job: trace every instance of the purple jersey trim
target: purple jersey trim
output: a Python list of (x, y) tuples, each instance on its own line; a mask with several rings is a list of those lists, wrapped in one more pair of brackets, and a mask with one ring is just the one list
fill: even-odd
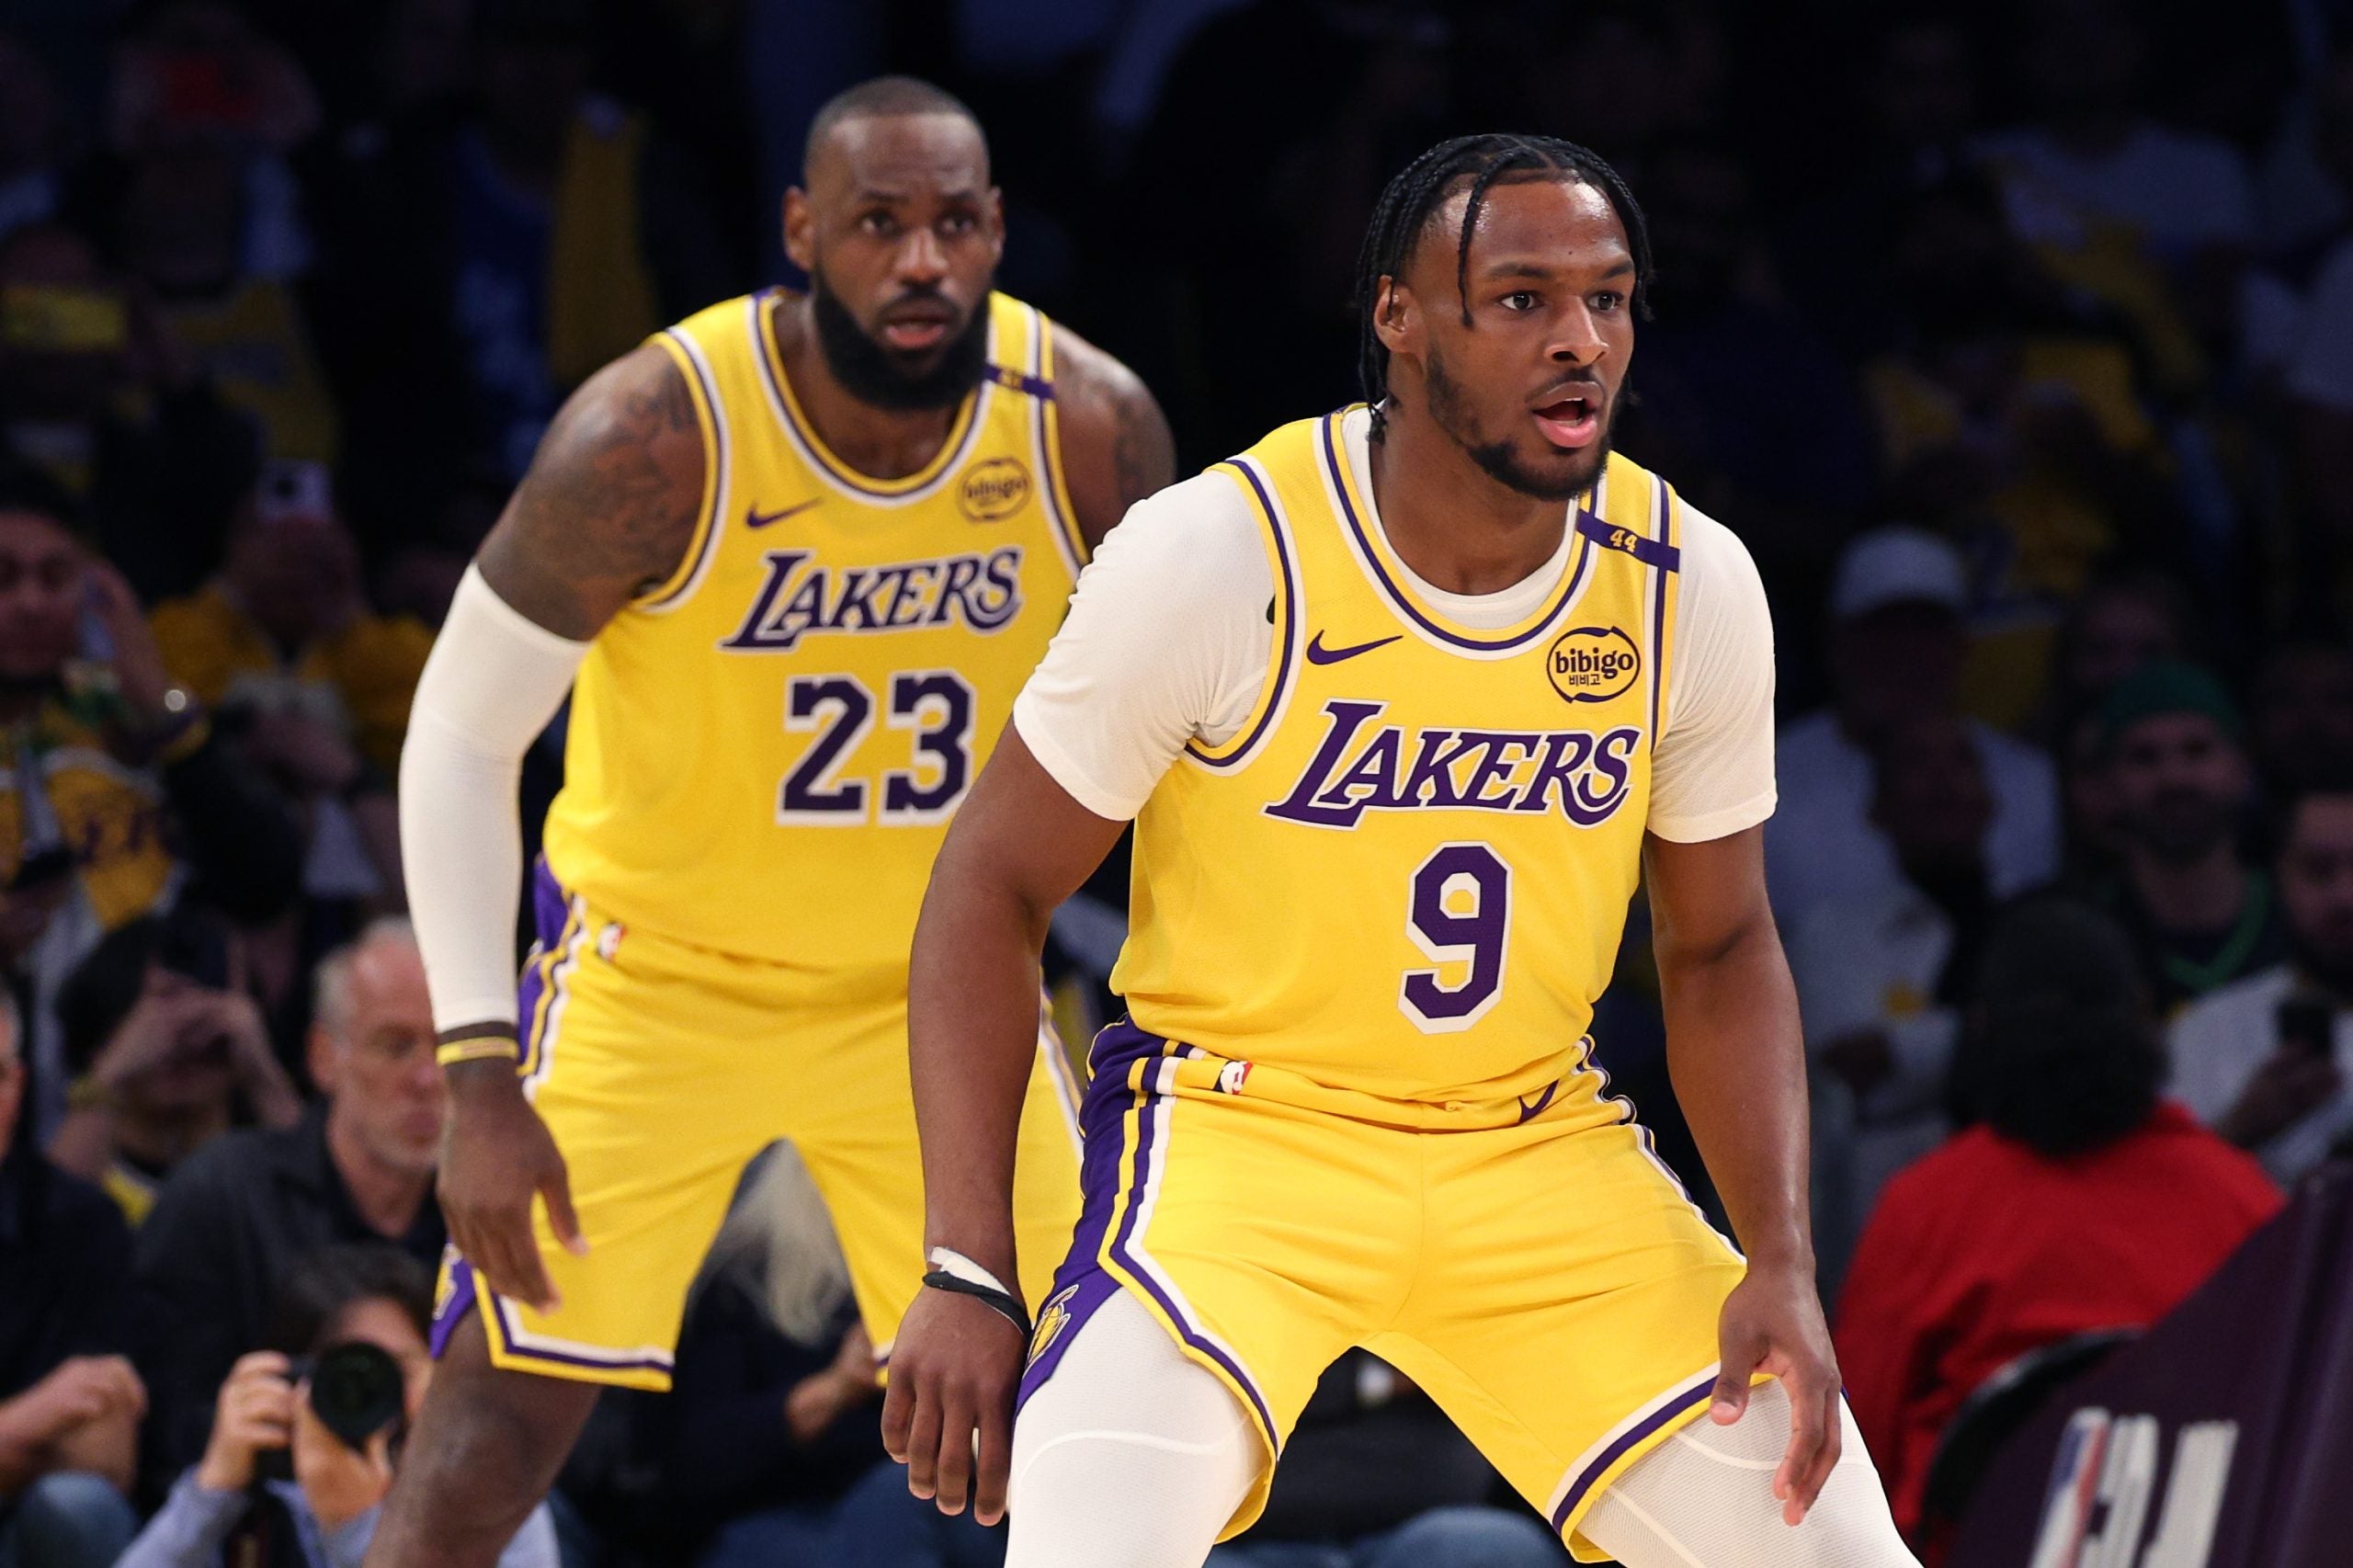
[(1627, 533), (1606, 523), (1588, 510), (1580, 510), (1574, 524), (1579, 534), (1603, 547), (1621, 551), (1644, 564), (1659, 567), (1667, 573), (1680, 570), (1680, 550), (1666, 541), (1663, 531), (1659, 539)]
[(718, 390), (707, 371), (698, 346), (675, 327), (665, 330), (664, 335), (676, 343), (698, 384), (710, 424), (712, 443), (710, 506), (693, 557), (681, 563), (675, 585), (657, 597), (638, 602), (635, 608), (650, 612), (674, 608), (699, 585), (723, 530), (724, 518), (721, 514), (727, 501), (731, 458), (727, 426)]
[(1040, 401), (1051, 400), (1056, 396), (1053, 383), (1040, 376), (1029, 373), (1009, 366), (991, 364), (987, 372), (1000, 386)]
[[(1657, 568), (1652, 640), (1652, 687), (1650, 743), (1654, 751), (1660, 733), (1661, 711), (1667, 674), (1660, 652), (1670, 644), (1669, 630), (1665, 623), (1668, 574), (1679, 571), (1680, 551), (1670, 542), (1673, 536), (1673, 498), (1665, 481), (1654, 476), (1659, 533), (1657, 541), (1642, 540), (1644, 545), (1654, 543), (1662, 557), (1650, 563)], [(1641, 549), (1633, 551), (1637, 560), (1644, 559)]]
[(1231, 769), (1248, 760), (1272, 726), (1280, 709), (1295, 664), (1294, 651), (1302, 608), (1298, 578), (1281, 514), (1251, 460), (1237, 458), (1223, 465), (1245, 477), (1275, 545), (1279, 579), (1277, 585), (1286, 610), (1279, 618), (1281, 640), (1271, 667), (1258, 719), (1239, 744), (1221, 755), (1207, 755), (1196, 742), (1188, 742), (1186, 749), (1196, 762), (1213, 768)]

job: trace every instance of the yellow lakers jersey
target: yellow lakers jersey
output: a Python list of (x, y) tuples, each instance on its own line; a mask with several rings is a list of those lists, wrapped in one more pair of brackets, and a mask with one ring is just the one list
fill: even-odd
[[(178, 892), (180, 875), (166, 835), (164, 791), (152, 770), (126, 767), (108, 750), (96, 712), (100, 705), (69, 698), (45, 706), (28, 725), (14, 729), (0, 742), (0, 879), (13, 877), (30, 857), (61, 846), (72, 854), (80, 890), (98, 925), (108, 931), (165, 905)], [(80, 677), (78, 665), (68, 674), (69, 692)]]
[(1585, 1034), (1614, 960), (1639, 868), (1677, 595), (1676, 499), (1662, 480), (1613, 455), (1586, 506), (1577, 508), (1562, 582), (1528, 620), (1493, 632), (1458, 624), (1418, 597), (1370, 512), (1336, 415), (1285, 426), (1218, 471), (1240, 488), (1261, 524), (1276, 585), (1272, 665), (1254, 713), (1225, 744), (1188, 747), (1138, 816), (1130, 939), (1113, 980), (1142, 1029), (1225, 1060), (1215, 1090), (1276, 1094), (1374, 1116), (1362, 1098), (1428, 1106), (1597, 1096)]
[(545, 851), (556, 879), (613, 920), (722, 952), (803, 968), (837, 1000), (902, 989), (918, 903), (949, 819), (977, 773), (1063, 613), (1082, 557), (1060, 470), (1051, 327), (1038, 311), (1000, 294), (990, 297), (988, 369), (931, 464), (904, 480), (870, 479), (830, 452), (797, 403), (774, 336), (772, 294), (716, 304), (654, 337), (684, 374), (703, 429), (707, 473), (703, 517), (676, 573), (608, 625), (595, 640), (574, 687), (563, 787), (548, 817)]

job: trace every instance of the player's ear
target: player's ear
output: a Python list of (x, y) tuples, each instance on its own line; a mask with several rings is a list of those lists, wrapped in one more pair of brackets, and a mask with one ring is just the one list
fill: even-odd
[(791, 187), (785, 192), (782, 218), (784, 249), (787, 256), (804, 274), (813, 272), (815, 262), (814, 219), (807, 193), (800, 187)]
[(1418, 308), (1410, 290), (1393, 276), (1383, 276), (1377, 285), (1373, 315), (1374, 335), (1392, 354), (1419, 351), (1421, 332)]
[(1005, 215), (1000, 188), (991, 186), (983, 198), (983, 226), (992, 244), (993, 259), (1001, 261), (1006, 239)]

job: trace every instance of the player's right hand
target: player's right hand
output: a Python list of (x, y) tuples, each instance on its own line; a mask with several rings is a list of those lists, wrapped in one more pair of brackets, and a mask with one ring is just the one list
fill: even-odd
[(918, 1292), (892, 1345), (882, 1416), (882, 1438), (891, 1458), (907, 1465), (909, 1491), (917, 1497), (934, 1499), (942, 1514), (961, 1515), (969, 1498), (977, 1521), (992, 1526), (1004, 1517), (1009, 1473), (1013, 1403), (1028, 1349), (1018, 1331), (1005, 1316), (972, 1297), (926, 1288)]
[(524, 1095), (512, 1061), (494, 1058), (455, 1063), (446, 1071), (452, 1108), (438, 1178), (438, 1196), (452, 1240), (489, 1289), (547, 1314), (562, 1304), (540, 1256), (531, 1224), (534, 1197), (544, 1199), (551, 1230), (559, 1242), (576, 1256), (588, 1251), (573, 1208), (566, 1165), (547, 1127)]

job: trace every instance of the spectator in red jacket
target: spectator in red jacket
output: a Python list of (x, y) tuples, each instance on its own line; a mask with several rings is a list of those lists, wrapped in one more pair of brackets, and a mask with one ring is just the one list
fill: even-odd
[(2145, 1325), (2172, 1310), (2280, 1206), (2280, 1196), (2257, 1164), (2159, 1096), (2166, 1057), (2126, 937), (2106, 916), (2071, 902), (2045, 898), (2013, 911), (1995, 931), (1979, 968), (1954, 1068), (1953, 1096), (1962, 1131), (1893, 1179), (1865, 1230), (1837, 1304), (1836, 1344), (1852, 1408), (1907, 1534), (1917, 1527), (1926, 1476), (1941, 1431), (1968, 1394), (1995, 1371), (2023, 1353), (2092, 1328)]

